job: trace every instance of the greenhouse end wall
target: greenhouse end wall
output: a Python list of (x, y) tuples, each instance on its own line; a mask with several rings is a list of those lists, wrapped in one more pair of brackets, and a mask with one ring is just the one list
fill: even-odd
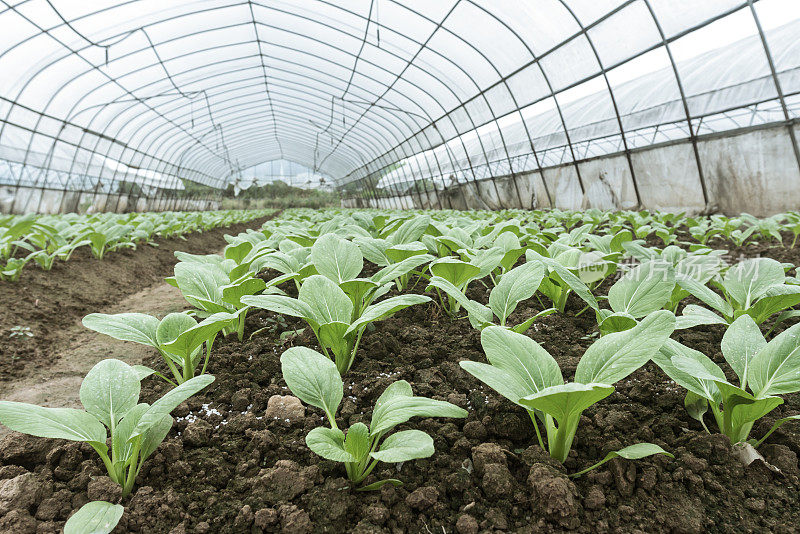
[[(630, 151), (630, 166), (624, 154), (615, 154), (581, 162), (563, 165), (517, 175), (516, 184), (507, 176), (463, 184), (440, 191), (412, 191), (406, 195), (357, 201), (353, 198), (342, 201), (345, 207), (366, 206), (393, 209), (451, 208), (461, 210), (484, 209), (532, 209), (554, 207), (562, 209), (597, 208), (607, 210), (632, 209), (636, 208), (689, 213), (719, 213), (734, 215), (744, 212), (763, 217), (800, 208), (800, 171), (787, 126), (781, 125), (750, 130), (732, 135), (708, 136), (698, 139), (697, 146), (709, 203), (704, 202), (701, 181), (691, 141), (687, 140)], [(631, 168), (635, 174), (641, 203), (637, 203)], [(794, 124), (795, 137), (800, 137), (800, 126)], [(581, 192), (578, 170), (585, 192)]]
[(104, 212), (116, 212), (120, 213), (133, 212), (166, 211), (201, 211), (222, 209), (220, 201), (183, 198), (149, 198), (115, 194), (58, 190), (24, 187), (0, 186), (0, 213), (11, 214), (24, 214), (33, 211), (44, 214), (51, 214), (77, 212), (85, 213)]

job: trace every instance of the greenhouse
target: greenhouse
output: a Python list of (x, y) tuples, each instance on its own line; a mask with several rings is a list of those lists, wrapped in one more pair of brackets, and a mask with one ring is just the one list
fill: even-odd
[(778, 0), (1, 0), (0, 22), (0, 534), (435, 533), (635, 532), (682, 533), (796, 532), (800, 523), (800, 128), (800, 1)]

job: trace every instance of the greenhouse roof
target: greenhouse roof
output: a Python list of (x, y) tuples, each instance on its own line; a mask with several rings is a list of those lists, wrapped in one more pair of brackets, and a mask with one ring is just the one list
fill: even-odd
[(181, 177), (218, 188), (246, 177), (243, 171), (271, 161), (292, 162), (340, 184), (378, 174), (400, 161), (412, 162), (403, 171), (442, 177), (469, 171), (473, 176), (517, 172), (714, 131), (798, 117), (800, 3), (792, 0), (540, 0), (525, 2), (506, 0), (348, 0), (271, 0), (137, 1), (3, 0), (0, 6), (0, 88), (0, 158), (27, 168), (106, 179), (181, 184)]

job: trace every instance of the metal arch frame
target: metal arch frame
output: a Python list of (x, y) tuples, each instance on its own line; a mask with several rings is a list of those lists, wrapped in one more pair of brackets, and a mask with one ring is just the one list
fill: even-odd
[[(744, 0), (737, 4), (719, 12), (715, 15), (682, 30), (669, 37), (664, 37), (660, 42), (642, 49), (626, 58), (618, 61), (601, 69), (604, 74), (645, 54), (662, 46), (666, 46), (688, 34), (705, 27), (745, 8), (760, 0)], [(582, 35), (586, 34), (588, 40), (588, 31), (639, 0), (626, 0), (614, 9), (597, 18), (589, 24), (583, 25), (581, 30), (564, 39), (529, 62), (501, 78), (496, 82), (484, 88), (483, 92), (487, 92), (529, 67), (540, 63), (541, 59), (551, 54)], [(567, 145), (572, 155), (572, 163), (575, 167), (581, 189), (585, 193), (578, 166), (581, 159), (575, 157), (573, 144), (569, 135), (569, 130), (565, 125), (557, 97), (561, 93), (597, 77), (596, 73), (572, 82), (555, 93), (543, 70), (541, 70), (550, 93), (524, 105), (527, 107), (552, 98), (556, 106), (567, 141)], [(696, 159), (697, 164), (701, 165), (698, 151)], [(771, 54), (767, 51), (767, 56), (772, 63)], [(705, 182), (701, 181), (701, 188), (705, 189)], [(487, 121), (475, 129), (479, 128), (492, 121)], [(682, 95), (681, 100), (686, 104), (686, 98)], [(360, 171), (356, 168), (350, 175)], [(688, 122), (691, 128), (691, 118)], [(546, 182), (542, 173), (543, 182)], [(450, 112), (455, 112), (457, 108)]]
[[(410, 40), (419, 46), (418, 49), (408, 61), (400, 73), (396, 75), (390, 85), (386, 87), (383, 93), (377, 98), (375, 103), (385, 97), (397, 82), (408, 69), (423, 50), (429, 50), (435, 52), (434, 50), (427, 47), (427, 45), (436, 33), (438, 31), (443, 28), (443, 24), (456, 8), (462, 0), (454, 0), (453, 4), (444, 16), (441, 21), (437, 22), (425, 17), (420, 13), (400, 4), (395, 0), (391, 0), (395, 3), (424, 19), (435, 24), (434, 28), (424, 43), (420, 43), (413, 40)], [(475, 84), (476, 88), (479, 88), (473, 77), (467, 72), (463, 70), (460, 65), (453, 63), (454, 66), (459, 70), (471, 81)], [(477, 183), (473, 165), (469, 159), (468, 152), (464, 146), (464, 151), (468, 159), (468, 165), (473, 176), (473, 183)], [(339, 138), (342, 139), (349, 134), (349, 133), (366, 113), (366, 110), (347, 131)], [(479, 137), (479, 141), (485, 161), (488, 161), (488, 156), (482, 141)], [(338, 149), (338, 143), (323, 160), (322, 163)], [(458, 36), (455, 36), (460, 40), (477, 51), (475, 47), (465, 41)], [(473, 126), (473, 129), (477, 128), (474, 123), (471, 116), (467, 114)], [(452, 91), (457, 101), (462, 102), (461, 98)], [(474, 97), (461, 104), (466, 109), (465, 104), (477, 97)], [(499, 198), (499, 193), (497, 193), (497, 188), (495, 182), (495, 190)], [(458, 130), (453, 122), (454, 130)], [(453, 168), (456, 167), (455, 162), (453, 162)], [(320, 0), (329, 4), (326, 0)], [(438, 53), (437, 54), (444, 58), (444, 56)], [(445, 88), (448, 85), (443, 84)], [(463, 189), (460, 189), (463, 195)], [(465, 204), (466, 206), (466, 197)]]
[(747, 3), (757, 28), (758, 32), (768, 63), (770, 71), (787, 126), (789, 136), (798, 166), (800, 169), (800, 150), (792, 123), (782, 86), (778, 75), (765, 32), (764, 32), (757, 12), (754, 5), (754, 0), (748, 0)]
[[(251, 0), (247, 0), (247, 4), (250, 14), (253, 26), (253, 30), (258, 48), (261, 66), (263, 74), (264, 88), (264, 92), (268, 102), (269, 107), (274, 119), (274, 108), (270, 94), (269, 84), (268, 79), (266, 66), (264, 62), (264, 55), (262, 49), (261, 41), (253, 8), (253, 4)], [(283, 149), (279, 138), (277, 134), (277, 124), (273, 119), (273, 126), (275, 129), (275, 141), (279, 148), (279, 153), (283, 156)]]
[(683, 107), (693, 151), (702, 193), (704, 206), (708, 207), (709, 199), (702, 162), (700, 156), (697, 137), (683, 84), (682, 79), (671, 49), (670, 43), (667, 39), (662, 26), (651, 5), (651, 0), (643, 0), (646, 7), (652, 18), (661, 38), (661, 42), (667, 54), (676, 82)]
[(621, 118), (615, 95), (608, 77), (607, 71), (588, 30), (586, 30), (580, 20), (564, 0), (559, 0), (560, 3), (579, 26), (590, 47), (599, 67), (606, 85), (612, 104), (617, 121), (624, 150), (633, 185), (638, 208), (642, 205), (641, 198), (632, 161), (631, 156)]
[[(356, 178), (355, 180), (363, 180), (380, 171), (389, 165), (384, 164), (372, 171), (367, 171), (376, 162), (384, 160), (384, 156), (391, 155), (396, 158), (395, 162), (404, 161), (400, 155), (402, 153), (406, 159), (410, 151), (412, 156), (419, 154), (423, 156), (419, 159), (414, 159), (421, 172), (423, 162), (428, 163), (428, 172), (432, 169), (429, 164), (429, 156), (434, 156), (441, 176), (443, 177), (438, 151), (434, 148), (443, 145), (447, 148), (447, 143), (459, 138), (466, 133), (472, 132), (493, 122), (500, 137), (503, 152), (505, 152), (505, 158), (501, 158), (506, 161), (521, 204), (521, 198), (514, 173), (514, 165), (510, 155), (509, 148), (498, 122), (500, 119), (513, 113), (519, 113), (530, 147), (548, 196), (549, 196), (548, 186), (543, 174), (543, 167), (532, 141), (526, 120), (522, 117), (522, 109), (517, 101), (516, 95), (510, 90), (508, 79), (515, 74), (535, 62), (544, 75), (544, 71), (539, 63), (541, 58), (581, 35), (584, 34), (591, 47), (608, 88), (616, 116), (625, 153), (638, 199), (640, 198), (630, 154), (632, 152), (627, 141), (627, 134), (622, 124), (622, 117), (620, 115), (615, 96), (606, 73), (615, 67), (633, 60), (635, 58), (661, 46), (665, 47), (678, 85), (689, 131), (689, 139), (692, 141), (695, 158), (706, 204), (709, 203), (704, 180), (702, 164), (697, 146), (697, 133), (693, 121), (700, 116), (692, 118), (676, 63), (669, 46), (671, 42), (684, 35), (707, 25), (734, 12), (749, 6), (754, 19), (770, 69), (771, 75), (778, 96), (796, 159), (800, 168), (800, 149), (798, 147), (796, 136), (792, 125), (797, 121), (792, 119), (763, 27), (762, 28), (754, 5), (758, 0), (748, 0), (700, 23), (695, 23), (690, 27), (671, 37), (667, 38), (651, 6), (649, 0), (641, 0), (647, 7), (661, 35), (661, 42), (628, 57), (612, 66), (604, 66), (599, 56), (598, 52), (589, 35), (588, 30), (628, 6), (639, 0), (627, 0), (614, 9), (584, 27), (569, 7), (563, 0), (558, 0), (580, 26), (581, 31), (565, 40), (560, 41), (559, 44), (538, 57), (532, 55), (535, 59), (529, 63), (504, 77), (501, 76), (499, 81), (480, 91), (477, 95), (467, 99), (465, 103), (461, 98), (455, 97), (460, 104), (435, 121), (431, 121), (428, 117), (429, 122), (442, 140), (439, 145), (434, 146), (428, 135), (430, 133), (427, 126), (424, 127), (416, 120), (411, 121), (414, 125), (413, 127), (404, 122), (403, 125), (413, 131), (415, 127), (419, 130), (410, 137), (395, 145), (394, 148), (366, 163), (361, 155), (370, 151), (355, 150), (351, 144), (345, 142), (344, 137), (348, 135), (355, 127), (355, 124), (336, 140), (335, 148), (323, 158), (323, 164), (328, 158), (334, 158), (343, 156), (338, 154), (335, 157), (333, 154), (338, 151), (339, 145), (353, 151), (354, 154), (362, 162), (362, 165), (346, 175), (345, 178), (352, 176), (361, 170), (367, 171), (363, 178)], [(170, 130), (170, 125), (174, 128), (176, 126), (175, 121), (169, 121), (173, 113), (177, 112), (186, 105), (172, 108), (170, 111), (162, 113), (158, 111), (163, 110), (162, 104), (151, 106), (147, 103), (147, 99), (134, 97), (133, 90), (127, 90), (115, 80), (108, 77), (109, 81), (103, 84), (104, 87), (106, 84), (117, 84), (124, 93), (126, 92), (132, 96), (134, 104), (125, 110), (136, 109), (141, 104), (165, 121), (143, 136), (135, 148), (117, 139), (106, 135), (105, 131), (111, 129), (111, 126), (115, 122), (112, 120), (107, 124), (103, 132), (98, 133), (89, 131), (89, 128), (73, 125), (69, 120), (54, 119), (61, 123), (61, 127), (56, 135), (46, 134), (38, 129), (46, 115), (45, 112), (29, 110), (38, 115), (34, 129), (24, 128), (32, 133), (22, 166), (22, 169), (29, 165), (31, 144), (35, 135), (44, 135), (54, 140), (44, 157), (45, 157), (46, 172), (50, 172), (56, 145), (59, 141), (75, 147), (75, 154), (64, 184), (66, 190), (77, 160), (77, 155), (82, 149), (91, 154), (89, 158), (90, 163), (95, 155), (102, 155), (100, 147), (103, 143), (109, 144), (105, 154), (107, 158), (111, 151), (122, 147), (122, 154), (131, 153), (130, 159), (127, 158), (119, 158), (120, 161), (132, 162), (136, 158), (139, 162), (148, 162), (146, 165), (141, 165), (156, 172), (161, 172), (168, 175), (168, 179), (173, 180), (176, 182), (180, 179), (174, 173), (182, 174), (183, 170), (194, 173), (198, 177), (215, 168), (213, 163), (219, 160), (228, 160), (229, 176), (236, 171), (234, 169), (240, 167), (232, 163), (228, 148), (226, 147), (225, 138), (238, 140), (240, 134), (237, 128), (244, 128), (251, 124), (262, 125), (270, 121), (264, 120), (263, 122), (261, 116), (254, 119), (256, 122), (238, 118), (239, 113), (237, 111), (228, 111), (242, 106), (247, 106), (251, 104), (250, 100), (226, 107), (223, 111), (230, 112), (225, 114), (225, 131), (229, 132), (232, 127), (235, 130), (232, 136), (230, 133), (226, 137), (221, 126), (219, 126), (219, 137), (222, 138), (223, 152), (228, 155), (219, 156), (206, 146), (206, 151), (194, 155), (194, 151), (197, 150), (197, 145), (201, 143), (192, 143), (193, 135), (183, 128), (180, 128), (189, 138), (184, 144), (190, 145), (184, 149), (179, 144), (181, 140), (176, 139), (173, 144), (174, 150), (171, 148), (171, 154), (176, 155), (181, 152), (181, 158), (177, 165), (171, 158), (158, 157), (150, 151), (154, 146), (158, 146), (158, 140), (170, 132), (164, 132), (157, 135), (153, 133), (160, 129)], [(272, 93), (267, 81), (266, 66), (261, 46), (262, 41), (258, 33), (258, 23), (253, 13), (253, 5), (258, 5), (266, 9), (273, 9), (253, 1), (239, 2), (223, 6), (217, 6), (214, 9), (224, 9), (233, 6), (247, 6), (250, 9), (251, 21), (244, 24), (252, 24), (256, 32), (256, 45), (258, 46), (260, 68), (263, 76), (258, 78), (263, 82), (263, 90), (257, 93), (249, 93), (238, 98), (248, 98), (257, 94), (264, 94), (265, 91), (269, 101), (269, 109), (273, 110), (270, 93)], [(584, 82), (586, 79), (582, 80), (560, 89), (558, 92), (553, 91), (552, 86), (546, 78), (546, 81), (551, 94), (536, 101), (543, 101), (552, 98), (562, 122), (563, 129), (572, 158), (572, 163), (578, 173), (578, 179), (582, 190), (583, 186), (580, 171), (578, 170), (578, 161), (574, 150), (574, 145), (569, 136), (569, 130), (565, 124), (557, 96), (571, 87)], [(515, 110), (498, 117), (486, 95), (488, 91), (500, 85), (503, 84), (507, 93), (514, 100)], [(384, 91), (378, 99), (383, 98), (402, 77), (403, 73), (411, 66), (416, 58), (424, 50), (436, 53), (436, 50), (428, 47), (427, 44), (432, 37), (440, 29), (449, 15), (453, 12), (462, 0), (456, 0), (447, 15), (439, 23), (422, 46), (410, 60), (408, 60), (402, 72), (388, 86), (384, 84)], [(475, 126), (475, 122), (467, 108), (467, 105), (479, 98), (483, 99), (493, 117), (481, 125)], [(278, 115), (273, 111), (267, 113), (266, 119), (271, 119), (272, 130), (266, 128), (259, 130), (259, 138), (265, 138), (270, 135), (274, 136), (278, 146), (278, 152), (283, 155), (283, 148), (280, 146), (280, 138), (278, 136)], [(389, 121), (390, 117), (399, 118), (395, 113), (385, 115), (378, 113), (374, 114), (368, 112), (378, 105), (374, 103), (371, 104), (367, 102), (362, 103), (368, 106), (356, 119), (356, 123), (369, 114), (367, 121)], [(472, 123), (473, 129), (463, 132), (454, 125), (451, 114), (460, 110), (464, 112)], [(462, 132), (445, 141), (435, 124), (446, 117), (449, 118), (456, 132)], [(81, 142), (76, 144), (60, 138), (62, 137), (62, 134), (68, 128), (76, 127), (84, 130), (81, 135)], [(7, 123), (17, 127), (21, 125), (10, 122), (9, 118), (17, 105), (16, 100), (11, 101), (11, 106), (5, 120), (0, 118), (0, 136)], [(472, 174), (472, 184), (485, 180), (486, 178), (481, 178), (479, 181), (470, 158), (470, 151), (464, 150), (468, 162), (469, 172)], [(369, 24), (376, 24), (378, 28), (386, 27), (389, 31), (395, 31), (375, 21), (370, 21), (370, 16), (367, 16), (367, 30), (362, 40), (362, 49), (367, 37)], [(478, 139), (485, 163), (488, 166), (491, 163), (496, 163), (502, 160), (492, 160), (490, 163), (486, 150), (479, 136)], [(93, 150), (84, 147), (83, 140), (89, 135), (94, 135), (96, 137)], [(365, 136), (359, 136), (353, 140), (355, 145), (364, 144), (377, 146), (371, 142), (373, 139), (367, 139)], [(161, 78), (155, 82), (156, 85), (168, 79), (180, 93), (180, 89), (171, 78), (169, 71), (164, 67), (166, 78)], [(446, 149), (447, 154), (444, 155), (450, 159), (454, 170), (461, 169), (463, 171), (464, 165), (460, 165)], [(81, 55), (52, 35), (49, 36), (58, 42), (71, 53), (64, 57), (71, 57), (72, 55)], [(210, 117), (210, 124), (214, 127), (200, 138), (201, 141), (205, 136), (216, 131), (218, 125), (215, 124), (214, 118)], [(74, 110), (85, 99), (91, 95), (92, 91), (87, 92), (72, 106)], [(38, 28), (41, 32), (49, 35), (49, 32), (61, 26), (60, 24), (46, 31), (32, 21), (28, 20)], [(13, 6), (5, 2), (9, 10), (15, 11), (19, 16), (24, 16), (15, 8), (22, 4), (14, 4)], [(486, 58), (486, 56), (474, 46), (472, 47), (479, 54), (497, 71), (495, 65)], [(413, 183), (418, 199), (422, 199), (419, 191), (419, 180), (415, 180)], [(389, 137), (384, 137), (380, 139), (390, 144), (400, 139), (393, 133), (394, 141), (389, 140)], [(106, 75), (89, 61), (84, 59), (93, 67), (83, 74), (91, 73), (93, 70), (98, 70), (103, 75)], [(507, 29), (511, 35), (523, 42), (519, 35), (506, 25)], [(292, 139), (292, 136), (284, 133), (282, 137), (298, 143), (304, 139)], [(190, 163), (186, 166), (183, 165), (183, 159), (192, 150), (192, 154), (190, 154)], [(287, 115), (282, 117), (280, 123), (289, 122), (295, 117)], [(356, 17), (364, 18), (363, 16), (343, 8), (338, 8)], [(253, 144), (236, 143), (237, 148), (250, 148)], [(105, 10), (111, 10), (124, 4), (118, 4), (118, 5), (98, 10), (91, 15)], [(18, 98), (24, 89), (35, 78), (31, 77), (26, 82), (18, 95)], [(492, 180), (497, 193), (497, 186), (495, 182), (496, 175), (492, 174), (488, 178)], [(351, 70), (351, 80), (348, 82), (348, 90), (353, 79), (356, 67)], [(450, 63), (467, 75), (465, 70), (455, 62)], [(193, 15), (199, 11), (182, 13), (178, 17)], [(484, 10), (481, 6), (479, 6), (473, 0), (463, 0)], [(366, 184), (372, 189), (373, 194), (377, 194), (369, 179)], [(117, 137), (126, 125), (119, 126), (117, 130)], [(234, 100), (233, 98), (228, 98), (221, 101), (223, 104)], [(157, 24), (169, 19), (161, 19), (149, 24)], [(58, 92), (51, 95), (50, 103), (56, 98)], [(411, 171), (410, 167), (403, 169), (404, 175)], [(360, 61), (360, 53), (354, 56), (356, 58), (356, 64)], [(229, 75), (231, 71), (227, 71), (219, 74), (221, 76)], [(282, 95), (291, 98), (302, 98), (295, 95)], [(178, 76), (194, 70), (192, 69), (176, 74)], [(149, 43), (158, 57), (158, 54), (152, 42)], [(319, 134), (317, 134), (317, 140), (313, 145), (318, 146), (319, 143)], [(397, 0), (390, 0), (397, 5), (403, 5)], [(90, 46), (106, 46), (90, 42)], [(308, 142), (303, 147), (310, 148), (312, 143)], [(343, 101), (342, 116), (345, 116), (344, 101)], [(17, 188), (22, 178), (22, 171), (17, 183)], [(502, 20), (490, 13), (499, 22), (503, 24)], [(136, 31), (132, 30), (121, 35), (128, 35)], [(413, 141), (420, 148), (416, 149), (412, 146)], [(114, 171), (112, 181), (115, 179), (118, 171)], [(230, 91), (239, 91), (241, 87), (236, 87)], [(439, 103), (433, 96), (427, 93), (431, 99)], [(226, 120), (231, 117), (237, 117), (235, 121)], [(428, 193), (426, 183), (423, 181), (426, 194)], [(436, 193), (441, 208), (440, 194)], [(148, 148), (145, 151), (141, 150), (146, 143)], [(183, 38), (192, 34), (187, 34), (175, 38)], [(421, 142), (421, 137), (425, 137), (426, 143)], [(66, 19), (63, 19), (68, 27), (70, 24)], [(594, 74), (588, 79), (596, 78), (597, 74)], [(41, 173), (36, 178), (36, 184), (41, 176)], [(412, 83), (407, 79), (402, 79), (406, 83)], [(594, 156), (588, 159), (594, 159), (602, 156)], [(413, 12), (419, 16), (423, 16), (414, 10)], [(248, 67), (246, 70), (250, 70), (251, 68), (259, 68), (259, 67)], [(319, 24), (321, 21), (310, 19)], [(321, 59), (325, 59), (323, 56), (315, 56)], [(170, 169), (164, 173), (161, 169)], [(158, 62), (164, 66), (159, 57)], [(333, 5), (325, 0), (325, 4)], [(289, 13), (297, 17), (299, 14)], [(129, 176), (127, 172), (125, 174), (125, 179)], [(405, 110), (397, 109), (398, 113)], [(221, 93), (219, 96), (224, 96), (226, 93)], [(320, 92), (324, 94), (324, 90), (320, 89)], [(463, 195), (463, 188), (459, 187)], [(455, 36), (463, 41), (460, 36)], [(222, 46), (234, 46), (227, 44)], [(238, 61), (245, 58), (237, 58)], [(213, 179), (209, 174), (209, 180)], [(342, 32), (352, 36), (350, 33)], [(169, 101), (170, 104), (176, 100)], [(406, 113), (405, 118), (409, 118)], [(348, 165), (353, 165), (353, 163), (348, 163)], [(247, 41), (240, 44), (246, 44)], [(235, 85), (236, 82), (230, 82)], [(204, 33), (204, 32), (197, 32), (197, 33)], [(99, 185), (99, 178), (97, 184)], [(81, 36), (88, 41), (85, 37)]]
[[(183, 37), (185, 36), (180, 36)], [(442, 57), (444, 57), (443, 55)], [(112, 38), (113, 38), (113, 37), (112, 36)], [(441, 55), (441, 54), (440, 53), (440, 55)], [(323, 57), (323, 59), (324, 59), (324, 58)]]

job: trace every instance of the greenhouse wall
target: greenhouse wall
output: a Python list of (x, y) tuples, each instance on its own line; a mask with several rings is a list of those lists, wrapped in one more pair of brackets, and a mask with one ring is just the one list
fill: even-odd
[[(698, 140), (698, 150), (708, 197), (708, 205), (704, 203), (700, 177), (691, 141), (686, 140), (630, 151), (630, 165), (625, 154), (614, 154), (580, 162), (553, 167), (517, 175), (516, 182), (508, 176), (466, 183), (440, 191), (410, 191), (406, 195), (373, 199), (360, 203), (350, 200), (344, 201), (343, 206), (365, 206), (394, 209), (418, 208), (473, 209), (531, 209), (553, 207), (564, 209), (596, 208), (609, 210), (642, 208), (677, 212), (738, 214), (744, 212), (763, 217), (800, 207), (800, 172), (787, 127), (779, 125), (732, 134), (706, 136)], [(635, 173), (641, 204), (637, 202), (631, 167)], [(800, 137), (800, 126), (794, 124), (796, 135)]]
[(36, 207), (36, 213), (49, 214), (79, 212), (117, 212), (184, 211), (217, 210), (221, 208), (220, 201), (183, 198), (148, 198), (114, 194), (21, 187), (0, 186), (0, 213), (24, 214), (31, 211), (31, 207)]

